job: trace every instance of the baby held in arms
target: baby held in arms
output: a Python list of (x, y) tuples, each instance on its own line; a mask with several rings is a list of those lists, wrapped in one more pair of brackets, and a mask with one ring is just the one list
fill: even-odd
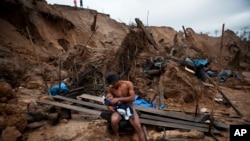
[(133, 120), (133, 112), (132, 108), (124, 103), (120, 102), (119, 102), (116, 104), (112, 105), (111, 101), (114, 97), (111, 93), (107, 93), (106, 96), (103, 96), (104, 100), (104, 104), (108, 106), (113, 106), (115, 111), (117, 111), (125, 120), (129, 120), (131, 117)]

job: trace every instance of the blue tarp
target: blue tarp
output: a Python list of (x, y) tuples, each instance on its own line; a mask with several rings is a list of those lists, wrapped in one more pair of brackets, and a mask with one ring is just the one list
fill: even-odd
[(60, 87), (60, 91), (59, 88), (59, 84), (52, 87), (53, 88), (49, 88), (51, 89), (49, 90), (51, 95), (56, 96), (54, 95), (58, 95), (59, 91), (63, 93), (65, 92), (69, 92), (67, 91), (69, 90), (66, 84), (62, 82), (60, 84), (61, 84)]
[(186, 58), (185, 61), (189, 62), (194, 63), (196, 69), (197, 68), (201, 66), (201, 65), (205, 66), (209, 63), (207, 59), (194, 59)]
[[(231, 70), (221, 70), (219, 74), (220, 83), (221, 82), (225, 82), (228, 78), (233, 77), (238, 78), (236, 79), (240, 79), (240, 76), (233, 71)], [(217, 75), (217, 73), (209, 70), (205, 72), (211, 77), (216, 77)]]
[(233, 77), (237, 77), (235, 78), (240, 79), (240, 76), (235, 73), (231, 70), (222, 70), (219, 74), (220, 78), (220, 82), (225, 82), (227, 78)]
[(135, 105), (146, 107), (156, 108), (156, 103), (152, 102), (153, 103), (150, 103), (144, 99), (142, 99), (139, 95), (135, 95), (135, 101), (132, 103)]
[[(220, 74), (219, 72), (220, 82), (225, 82), (227, 78), (232, 77), (236, 77), (234, 78), (240, 79), (240, 76), (236, 74), (236, 73), (231, 70), (221, 70)], [(197, 68), (201, 66), (205, 66), (209, 64), (207, 63), (209, 63), (207, 59), (196, 59), (186, 58), (185, 61), (188, 62), (194, 63), (196, 69)], [(218, 76), (216, 75), (218, 74), (209, 70), (206, 71), (206, 72), (209, 76), (214, 77)]]

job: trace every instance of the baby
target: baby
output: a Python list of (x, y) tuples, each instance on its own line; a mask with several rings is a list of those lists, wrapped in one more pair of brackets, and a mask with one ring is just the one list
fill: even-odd
[(112, 105), (111, 100), (114, 98), (112, 94), (110, 93), (106, 94), (106, 97), (102, 97), (104, 98), (104, 104), (108, 106), (114, 106), (115, 110), (121, 115), (122, 115), (125, 120), (129, 120), (129, 118), (133, 118), (133, 111), (131, 107), (121, 102), (116, 103), (118, 104)]

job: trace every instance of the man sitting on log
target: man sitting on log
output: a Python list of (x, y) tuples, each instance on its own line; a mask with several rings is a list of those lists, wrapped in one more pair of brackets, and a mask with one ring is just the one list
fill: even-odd
[[(135, 129), (138, 136), (138, 140), (141, 141), (145, 141), (145, 138), (143, 132), (138, 114), (133, 106), (133, 102), (135, 99), (135, 94), (133, 86), (133, 83), (129, 81), (120, 80), (119, 76), (115, 73), (108, 73), (106, 76), (106, 80), (109, 86), (108, 89), (107, 93), (109, 93), (113, 95), (115, 97), (111, 100), (111, 104), (114, 105), (118, 103), (118, 102), (122, 102), (126, 104), (132, 108), (133, 110), (134, 118), (130, 118), (129, 121), (130, 123), (134, 128)], [(114, 108), (113, 106), (108, 106), (108, 110), (112, 112), (111, 119), (111, 123), (112, 129), (115, 135), (114, 141), (118, 141), (120, 137), (119, 136), (118, 130), (119, 126), (119, 122), (121, 121), (122, 117)]]

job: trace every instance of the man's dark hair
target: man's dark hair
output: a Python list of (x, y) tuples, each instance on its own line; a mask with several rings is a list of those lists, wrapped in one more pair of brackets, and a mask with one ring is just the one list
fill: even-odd
[(111, 73), (107, 73), (105, 79), (106, 77), (106, 81), (108, 85), (109, 85), (119, 80), (120, 78), (118, 74), (114, 72), (109, 72)]

